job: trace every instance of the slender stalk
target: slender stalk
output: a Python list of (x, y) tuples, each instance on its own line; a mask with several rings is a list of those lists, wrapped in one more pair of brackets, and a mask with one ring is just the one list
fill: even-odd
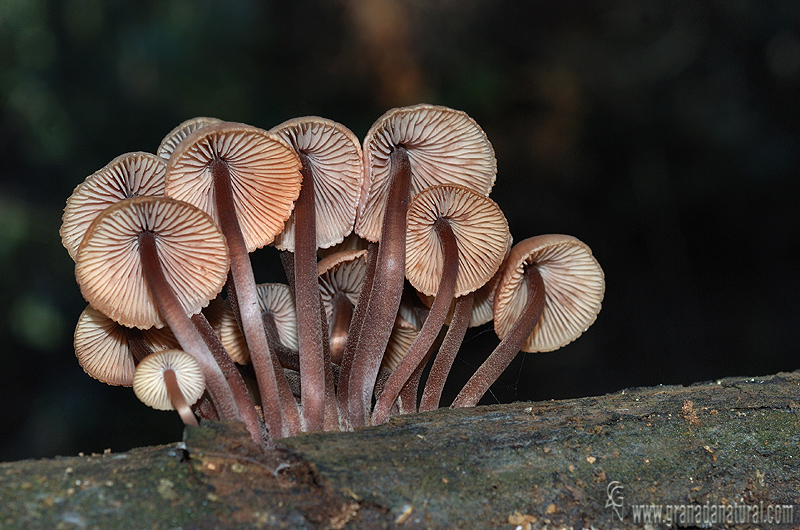
[(401, 360), (389, 378), (381, 394), (376, 403), (372, 418), (372, 425), (382, 424), (387, 420), (393, 404), (403, 387), (423, 361), (440, 331), (446, 319), (452, 301), (459, 269), (457, 243), (450, 224), (446, 219), (439, 218), (434, 225), (443, 251), (443, 269), (438, 289), (431, 310), (420, 331), (406, 354)]
[(340, 367), (341, 367), (337, 388), (337, 401), (341, 415), (342, 430), (351, 430), (355, 427), (350, 422), (348, 411), (349, 380), (354, 358), (357, 351), (358, 339), (361, 333), (366, 314), (368, 303), (376, 268), (378, 251), (378, 243), (369, 243), (367, 252), (365, 276), (350, 324)]
[(365, 425), (369, 411), (378, 369), (389, 339), (401, 299), (405, 274), (405, 243), (406, 217), (410, 195), (411, 169), (406, 149), (402, 146), (396, 146), (390, 155), (391, 181), (382, 227), (381, 241), (378, 247), (377, 264), (364, 322), (357, 340), (356, 352), (350, 374), (348, 393), (348, 412), (351, 425), (356, 427)]
[(348, 335), (347, 334), (353, 314), (353, 307), (346, 295), (340, 292), (336, 292), (332, 298), (331, 302), (332, 308), (332, 321), (330, 325), (330, 352), (331, 360), (334, 364), (341, 365), (343, 355)]
[(306, 430), (311, 431), (323, 430), (326, 398), (333, 400), (333, 395), (326, 396), (325, 371), (327, 364), (324, 358), (321, 323), (320, 319), (321, 303), (317, 276), (315, 199), (314, 180), (307, 156), (300, 153), (303, 179), (300, 194), (295, 204), (294, 263), (294, 280), (296, 304), (298, 319), (298, 342), (300, 358), (301, 398), (301, 408)]
[(152, 352), (151, 348), (147, 344), (144, 339), (142, 331), (137, 328), (125, 328), (125, 334), (130, 352), (134, 359), (134, 364), (136, 365)]
[(240, 372), (203, 314), (199, 312), (190, 318), (202, 337), (231, 387), (244, 423), (254, 441), (264, 446), (269, 437), (256, 411), (254, 402), (250, 396), (245, 382)]
[(444, 386), (448, 375), (459, 350), (469, 324), (474, 300), (474, 293), (470, 293), (461, 297), (457, 298), (452, 318), (438, 353), (435, 357), (424, 388), (420, 404), (419, 411), (423, 412), (438, 409)]
[(174, 370), (168, 369), (163, 372), (163, 378), (169, 397), (174, 409), (178, 412), (185, 425), (189, 425), (198, 426), (197, 420), (179, 388)]
[(247, 344), (258, 383), (265, 423), (272, 437), (276, 438), (293, 435), (302, 430), (299, 409), (294, 399), (287, 400), (285, 396), (291, 394), (286, 379), (282, 373), (276, 373), (268, 346), (258, 301), (255, 281), (248, 251), (241, 230), (236, 212), (227, 164), (223, 160), (215, 159), (210, 166), (214, 184), (214, 195), (221, 229), (226, 238), (230, 256), (232, 282), (242, 326), (242, 331)]
[(197, 360), (203, 372), (210, 397), (221, 418), (241, 421), (241, 416), (230, 386), (201, 336), (183, 309), (180, 302), (175, 295), (165, 275), (158, 256), (155, 235), (148, 230), (139, 234), (139, 248), (144, 276), (160, 314), (170, 328), (183, 349)]
[(542, 278), (535, 266), (531, 265), (526, 267), (524, 275), (524, 281), (528, 290), (528, 298), (521, 314), (507, 335), (473, 375), (459, 393), (451, 405), (450, 408), (475, 406), (489, 388), (509, 365), (520, 350), (538, 322), (544, 310), (545, 290)]

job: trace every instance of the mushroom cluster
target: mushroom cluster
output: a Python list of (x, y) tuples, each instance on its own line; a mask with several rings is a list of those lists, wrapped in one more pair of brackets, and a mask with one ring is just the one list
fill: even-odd
[[(60, 234), (75, 264), (76, 279), (88, 304), (74, 332), (78, 363), (93, 377), (108, 384), (132, 386), (139, 399), (157, 409), (175, 409), (188, 425), (202, 418), (243, 421), (255, 441), (268, 448), (276, 439), (305, 431), (346, 430), (384, 423), (391, 415), (438, 409), (445, 383), (467, 328), (493, 321), (500, 343), (459, 392), (451, 407), (474, 406), (519, 352), (547, 352), (571, 342), (595, 321), (604, 293), (604, 275), (588, 246), (569, 235), (535, 236), (513, 244), (503, 211), (489, 197), (497, 172), (494, 151), (483, 130), (466, 113), (445, 107), (422, 104), (391, 110), (375, 122), (362, 142), (342, 124), (318, 117), (295, 118), (269, 130), (210, 118), (196, 118), (182, 123), (165, 137), (155, 154), (133, 152), (119, 156), (76, 187), (65, 207)], [(256, 284), (249, 254), (268, 244), (279, 249), (288, 284)], [(430, 364), (429, 375), (420, 389), (423, 371)]]

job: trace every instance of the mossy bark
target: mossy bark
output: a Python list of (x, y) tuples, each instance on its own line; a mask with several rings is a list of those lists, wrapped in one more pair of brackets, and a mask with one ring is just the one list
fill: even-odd
[[(714, 528), (797, 528), (800, 523), (800, 371), (759, 378), (735, 378), (694, 385), (630, 389), (606, 396), (439, 411), (395, 418), (389, 424), (352, 433), (312, 434), (281, 440), (277, 451), (265, 453), (252, 444), (242, 425), (207, 422), (199, 428), (188, 428), (182, 443), (110, 454), (0, 464), (0, 528), (194, 529), (233, 528), (604, 528), (645, 528), (645, 520), (633, 520), (636, 505), (674, 505), (679, 526), (702, 527), (688, 520), (688, 511), (719, 505), (746, 507), (750, 523), (739, 523), (719, 512)], [(792, 507), (770, 512), (773, 518), (791, 516), (794, 521), (764, 521), (769, 507)], [(609, 504), (609, 484), (615, 480), (620, 487)]]

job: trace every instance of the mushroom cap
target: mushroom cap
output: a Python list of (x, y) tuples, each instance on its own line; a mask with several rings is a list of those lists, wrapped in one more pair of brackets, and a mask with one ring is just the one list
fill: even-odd
[(368, 132), (364, 140), (363, 152), (365, 177), (356, 221), (355, 230), (360, 236), (371, 241), (379, 241), (389, 188), (391, 172), (391, 151), (399, 144), (406, 148), (411, 169), (411, 198), (425, 188), (438, 184), (457, 184), (471, 189), (483, 195), (488, 195), (495, 181), (496, 173), (496, 161), (493, 148), (482, 129), (466, 113), (441, 106), (421, 104), (390, 110), (378, 119)]
[(193, 132), (206, 126), (221, 122), (222, 120), (216, 118), (206, 117), (196, 117), (182, 122), (166, 135), (161, 142), (156, 152), (157, 155), (167, 161), (179, 143)]
[[(298, 349), (297, 322), (294, 299), (288, 285), (276, 283), (264, 283), (256, 286), (260, 309), (262, 313), (270, 310), (275, 321), (279, 339), (283, 345), (294, 349)], [(227, 352), (236, 363), (249, 365), (250, 357), (245, 338), (242, 334), (232, 308), (226, 300), (223, 306), (221, 317), (214, 329)]]
[(381, 366), (390, 370), (394, 371), (411, 346), (418, 335), (421, 328), (397, 314), (394, 325), (381, 362)]
[(118, 156), (101, 169), (91, 175), (76, 187), (65, 206), (60, 231), (62, 242), (71, 257), (75, 261), (78, 248), (89, 226), (97, 215), (110, 206), (123, 199), (140, 196), (164, 196), (166, 162), (153, 154), (142, 152), (132, 152)]
[[(111, 385), (131, 386), (135, 367), (135, 361), (129, 347), (129, 336), (133, 330), (117, 323), (91, 306), (87, 306), (80, 316), (74, 334), (74, 344), (76, 356), (80, 365), (88, 375), (104, 383)], [(160, 329), (154, 328), (140, 331), (142, 338), (152, 351), (178, 348), (178, 342), (167, 327)]]
[(281, 232), (299, 194), (302, 176), (300, 172), (301, 165), (298, 156), (288, 143), (276, 135), (262, 129), (238, 123), (222, 122), (201, 128), (192, 133), (178, 145), (168, 161), (165, 194), (172, 198), (188, 202), (208, 213), (216, 222), (220, 222), (214, 198), (211, 162), (217, 159), (226, 162), (231, 178), (231, 186), (237, 215), (247, 249), (251, 252), (272, 242), (276, 235)]
[(318, 275), (321, 299), (326, 312), (326, 316), (330, 319), (332, 315), (332, 308), (331, 301), (337, 292), (342, 292), (355, 307), (366, 273), (366, 250), (346, 250), (327, 256), (318, 262)]
[(165, 275), (187, 315), (196, 314), (220, 292), (226, 281), (229, 261), (224, 238), (215, 223), (207, 214), (187, 203), (163, 197), (139, 197), (121, 201), (105, 210), (90, 226), (77, 254), (75, 274), (84, 298), (94, 307), (122, 325), (141, 328), (163, 327), (165, 323), (158, 311), (143, 275), (138, 235), (147, 229), (155, 234), (158, 254)]
[(414, 288), (427, 295), (435, 295), (439, 285), (443, 268), (443, 252), (435, 227), (436, 220), (443, 218), (448, 220), (457, 241), (459, 266), (454, 297), (458, 297), (476, 290), (489, 281), (499, 268), (505, 255), (510, 235), (506, 219), (499, 207), (491, 199), (462, 186), (448, 185), (436, 185), (420, 192), (414, 199), (408, 209), (406, 239), (406, 276)]
[(147, 405), (158, 410), (174, 410), (164, 381), (163, 374), (166, 370), (174, 370), (178, 386), (187, 404), (192, 405), (201, 397), (205, 389), (205, 383), (203, 374), (198, 362), (190, 354), (178, 349), (171, 349), (153, 353), (142, 360), (136, 368), (133, 380), (133, 390), (138, 399)]
[[(286, 121), (270, 130), (285, 140), (299, 153), (305, 155), (314, 182), (316, 223), (316, 247), (328, 248), (341, 242), (352, 231), (363, 178), (363, 164), (360, 142), (353, 132), (340, 123), (315, 116), (310, 116)], [(281, 250), (294, 251), (294, 239), (295, 221), (293, 213), (286, 222), (283, 231), (275, 238), (274, 246)]]
[(524, 282), (524, 267), (535, 266), (542, 277), (545, 288), (545, 307), (541, 318), (521, 350), (528, 352), (545, 352), (557, 349), (576, 339), (594, 322), (600, 310), (605, 288), (604, 273), (587, 245), (572, 236), (564, 235), (541, 235), (520, 241), (512, 249), (507, 259), (495, 294), (494, 305), (494, 315), (495, 331), (501, 340), (506, 336), (523, 309), (528, 297)]

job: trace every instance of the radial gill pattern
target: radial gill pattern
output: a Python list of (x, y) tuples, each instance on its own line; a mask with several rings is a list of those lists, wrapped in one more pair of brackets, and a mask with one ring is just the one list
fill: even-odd
[[(305, 117), (287, 121), (270, 130), (285, 140), (298, 152), (306, 156), (314, 182), (316, 223), (316, 244), (318, 248), (328, 248), (341, 242), (352, 231), (363, 178), (363, 164), (360, 144), (356, 136), (348, 129), (339, 123), (319, 117)], [(275, 246), (281, 250), (294, 251), (294, 214), (287, 221), (283, 232), (276, 237)]]
[(438, 184), (457, 184), (473, 190), (483, 195), (488, 195), (495, 181), (497, 167), (493, 149), (483, 130), (466, 113), (443, 107), (422, 104), (390, 111), (378, 120), (368, 132), (364, 141), (365, 179), (365, 191), (360, 202), (356, 231), (362, 237), (374, 241), (379, 240), (391, 172), (390, 155), (394, 146), (402, 146), (407, 150), (412, 172), (411, 191), (412, 198), (423, 189)]
[(121, 324), (137, 328), (161, 327), (165, 325), (156, 307), (144, 278), (139, 250), (139, 234), (146, 230), (155, 234), (158, 255), (165, 274), (186, 313), (191, 315), (200, 311), (222, 288), (227, 278), (228, 261), (224, 238), (211, 218), (203, 212), (186, 203), (165, 198), (141, 197), (119, 202), (97, 217), (89, 229), (78, 252), (76, 267), (76, 277), (86, 300), (95, 308)]
[(446, 219), (452, 228), (457, 242), (459, 255), (459, 269), (456, 284), (455, 297), (462, 296), (481, 287), (496, 273), (504, 257), (510, 235), (507, 222), (500, 208), (490, 199), (461, 186), (441, 185), (429, 188), (417, 195), (409, 208), (406, 241), (406, 275), (410, 283), (419, 291), (428, 295), (434, 295), (437, 291), (443, 268), (443, 251), (434, 227), (438, 219)]
[(277, 136), (260, 129), (244, 125), (224, 122), (198, 129), (179, 144), (168, 162), (166, 192), (167, 196), (188, 202), (208, 213), (218, 222), (219, 217), (214, 201), (212, 173), (210, 167), (215, 159), (225, 163), (230, 175), (232, 191), (236, 210), (247, 249), (251, 252), (272, 242), (276, 235), (283, 229), (284, 223), (291, 213), (299, 193), (301, 181), (300, 163), (297, 155), (289, 145)]
[(164, 196), (166, 162), (160, 158), (146, 152), (130, 152), (117, 157), (104, 167), (88, 177), (76, 188), (68, 200), (63, 214), (60, 232), (63, 244), (74, 261), (78, 248), (91, 222), (106, 208), (124, 199), (140, 196)]
[(588, 246), (572, 236), (560, 235), (544, 235), (523, 240), (512, 249), (495, 295), (495, 331), (501, 339), (506, 336), (522, 310), (527, 299), (527, 290), (524, 286), (524, 267), (536, 266), (545, 285), (545, 306), (543, 314), (522, 350), (529, 352), (544, 352), (554, 350), (576, 339), (593, 323), (600, 310), (604, 291), (604, 277), (603, 272)]

